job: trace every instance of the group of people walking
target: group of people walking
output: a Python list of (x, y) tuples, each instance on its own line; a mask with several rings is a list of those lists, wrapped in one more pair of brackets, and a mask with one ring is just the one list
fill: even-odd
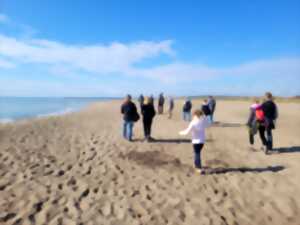
[[(192, 142), (194, 153), (194, 164), (197, 172), (201, 173), (203, 168), (201, 162), (201, 150), (203, 149), (205, 142), (205, 129), (214, 123), (214, 115), (216, 107), (216, 101), (211, 95), (206, 99), (204, 100), (202, 106), (195, 109), (192, 115), (192, 108), (193, 106), (190, 98), (187, 98), (184, 103), (182, 109), (182, 114), (183, 120), (189, 122), (188, 127), (184, 130), (179, 132), (180, 135), (186, 135), (190, 133), (192, 134)], [(275, 121), (278, 116), (278, 112), (276, 104), (274, 103), (272, 93), (266, 92), (264, 101), (261, 104), (257, 98), (254, 103), (250, 108), (250, 113), (247, 125), (249, 128), (249, 138), (250, 144), (254, 144), (254, 136), (258, 131), (266, 153), (273, 148), (273, 143), (272, 130), (275, 129)], [(132, 101), (131, 95), (127, 95), (124, 102), (121, 107), (121, 112), (123, 115), (124, 122), (123, 127), (123, 135), (125, 139), (132, 141), (133, 129), (133, 124), (139, 120), (140, 118), (136, 105)], [(142, 115), (142, 119), (144, 130), (145, 140), (150, 141), (154, 139), (151, 136), (151, 128), (153, 120), (156, 114), (153, 96), (147, 97), (141, 95), (138, 99), (140, 106), (140, 111)], [(163, 94), (160, 94), (158, 98), (158, 114), (163, 114), (165, 101)], [(169, 103), (168, 118), (172, 118), (172, 113), (175, 106), (173, 98), (169, 98)]]
[(250, 107), (250, 112), (249, 117), (247, 123), (249, 130), (249, 141), (252, 146), (254, 143), (254, 137), (258, 130), (262, 145), (262, 148), (266, 154), (273, 149), (273, 139), (272, 130), (275, 129), (275, 122), (278, 117), (278, 110), (277, 106), (273, 100), (273, 95), (269, 92), (265, 93), (265, 98), (262, 103), (258, 99), (254, 98), (254, 103)]

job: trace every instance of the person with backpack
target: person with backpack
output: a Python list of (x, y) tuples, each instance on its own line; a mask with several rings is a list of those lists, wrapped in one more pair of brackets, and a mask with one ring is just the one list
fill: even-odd
[(144, 130), (145, 140), (149, 142), (150, 141), (152, 140), (151, 135), (151, 128), (153, 119), (156, 113), (153, 105), (150, 100), (150, 98), (146, 97), (145, 97), (143, 106), (142, 106), (143, 124)]
[(158, 101), (158, 114), (163, 114), (163, 109), (165, 100), (162, 92), (159, 96)]
[(185, 101), (185, 102), (183, 106), (183, 115), (182, 113), (183, 117), (183, 120), (186, 121), (190, 122), (191, 120), (191, 114), (192, 104), (190, 99), (188, 97)]
[(187, 135), (190, 131), (192, 135), (192, 141), (194, 152), (194, 164), (197, 172), (201, 174), (202, 172), (201, 153), (205, 143), (205, 130), (208, 126), (209, 128), (210, 123), (207, 117), (205, 116), (203, 111), (199, 109), (196, 109), (193, 114), (194, 116), (187, 129), (184, 130), (179, 132), (180, 135)]
[(249, 129), (249, 141), (252, 146), (254, 143), (254, 137), (257, 132), (258, 128), (258, 122), (256, 118), (256, 111), (261, 105), (258, 99), (257, 100), (255, 97), (254, 102), (250, 107), (250, 111), (247, 123), (247, 125)]
[(127, 95), (124, 102), (121, 107), (121, 112), (123, 115), (123, 121), (124, 119), (123, 128), (123, 137), (129, 141), (132, 141), (133, 129), (134, 122), (137, 122), (139, 119), (139, 115), (137, 111), (136, 105), (133, 103), (131, 99), (132, 99), (130, 95)]
[(268, 92), (266, 92), (265, 96), (265, 100), (263, 104), (261, 106), (261, 110), (257, 112), (257, 117), (261, 116), (261, 118), (264, 121), (259, 128), (259, 131), (260, 137), (265, 148), (265, 152), (266, 154), (273, 149), (273, 139), (272, 130), (275, 129), (275, 122), (278, 117), (278, 111), (277, 106), (274, 102), (272, 93)]

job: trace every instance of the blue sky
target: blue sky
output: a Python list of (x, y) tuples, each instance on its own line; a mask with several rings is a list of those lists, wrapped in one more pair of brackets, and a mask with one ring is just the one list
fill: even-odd
[(127, 93), (138, 94), (156, 94), (162, 91), (169, 95), (204, 95), (208, 94), (241, 95), (260, 95), (267, 91), (271, 91), (278, 95), (300, 95), (300, 1), (285, 0), (261, 1), (256, 0), (202, 1), (160, 1), (156, 0), (150, 1), (135, 0), (129, 1), (96, 1), (46, 0), (42, 1), (34, 0), (19, 1), (15, 0), (0, 0), (0, 96), (121, 96)]

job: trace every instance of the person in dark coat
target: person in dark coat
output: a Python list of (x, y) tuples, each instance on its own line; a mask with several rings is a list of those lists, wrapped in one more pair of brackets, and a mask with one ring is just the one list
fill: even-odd
[(171, 97), (169, 97), (169, 105), (168, 114), (168, 118), (171, 119), (173, 114), (173, 111), (175, 106), (174, 99)]
[(150, 95), (149, 99), (149, 103), (153, 105), (154, 107), (154, 99), (153, 95)]
[(278, 117), (278, 112), (277, 105), (274, 103), (272, 94), (268, 91), (265, 95), (265, 100), (263, 104), (261, 106), (264, 116), (264, 126), (261, 126), (259, 130), (260, 137), (264, 146), (266, 147), (266, 153), (267, 155), (268, 151), (273, 149), (273, 139), (272, 130), (275, 129), (275, 122)]
[(145, 140), (150, 141), (152, 140), (151, 135), (151, 128), (153, 119), (156, 113), (154, 107), (154, 105), (150, 102), (150, 98), (146, 97), (145, 97), (143, 106), (142, 106), (143, 124), (144, 130)]
[(191, 121), (191, 114), (192, 104), (190, 99), (188, 98), (187, 98), (183, 106), (183, 120), (188, 122)]
[(211, 115), (211, 111), (208, 104), (208, 100), (206, 99), (204, 99), (204, 101), (202, 105), (202, 108), (201, 108), (205, 116), (207, 116), (209, 119)]
[(163, 95), (163, 94), (162, 92), (159, 96), (158, 101), (158, 114), (163, 114), (164, 107), (165, 99)]
[(210, 109), (211, 113), (210, 117), (211, 121), (212, 122), (213, 122), (214, 114), (216, 106), (216, 101), (213, 96), (209, 96), (208, 101), (208, 105)]
[(140, 105), (140, 110), (142, 108), (144, 101), (144, 96), (141, 94), (138, 99), (138, 101)]
[(137, 111), (136, 105), (131, 101), (131, 96), (129, 95), (127, 95), (124, 102), (121, 107), (121, 112), (123, 115), (123, 121), (124, 119), (123, 128), (123, 137), (128, 140), (131, 141), (132, 141), (133, 129), (134, 122), (135, 122), (139, 119), (139, 115)]

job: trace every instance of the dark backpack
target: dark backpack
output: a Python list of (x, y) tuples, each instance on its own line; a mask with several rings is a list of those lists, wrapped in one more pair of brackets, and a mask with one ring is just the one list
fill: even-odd
[(140, 117), (138, 113), (136, 111), (133, 116), (133, 121), (136, 122), (140, 119)]

